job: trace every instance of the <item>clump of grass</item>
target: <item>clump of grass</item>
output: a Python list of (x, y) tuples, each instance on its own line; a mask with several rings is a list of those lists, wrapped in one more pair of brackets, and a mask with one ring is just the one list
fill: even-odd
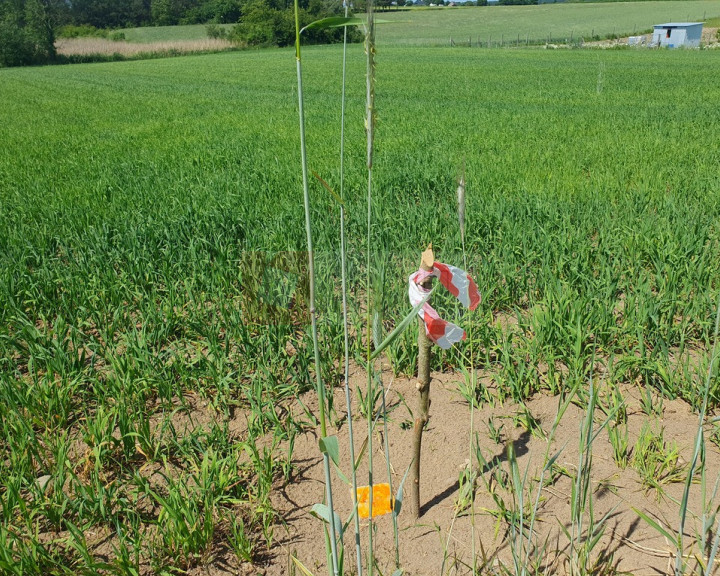
[(606, 414), (612, 414), (613, 416), (607, 427), (608, 437), (610, 443), (613, 451), (613, 459), (620, 469), (625, 469), (629, 462), (629, 437), (627, 411), (624, 399), (620, 390), (616, 383), (612, 382), (606, 396), (605, 403), (601, 407)]
[(488, 429), (488, 433), (491, 440), (496, 444), (500, 444), (503, 439), (503, 434), (504, 424), (496, 425), (494, 417), (491, 416), (486, 425)]
[(570, 541), (570, 548), (567, 560), (569, 572), (572, 576), (579, 576), (598, 571), (597, 560), (594, 556), (594, 552), (606, 529), (606, 522), (615, 509), (610, 509), (603, 517), (597, 518), (594, 511), (594, 493), (592, 475), (593, 445), (598, 435), (615, 415), (612, 411), (599, 427), (595, 428), (594, 421), (595, 411), (598, 404), (598, 393), (591, 374), (584, 420), (580, 428), (579, 451), (577, 472), (573, 483), (571, 495), (571, 524), (569, 530), (563, 526), (563, 531)]
[(709, 441), (714, 444), (720, 449), (720, 424), (715, 423), (713, 426), (712, 431), (709, 438)]
[(649, 387), (642, 387), (641, 404), (641, 410), (648, 416), (661, 416), (663, 411), (663, 400), (662, 395), (658, 397), (657, 401), (654, 399), (652, 391)]
[(679, 449), (674, 442), (667, 442), (664, 437), (664, 427), (658, 429), (650, 423), (646, 421), (643, 425), (638, 439), (634, 447), (631, 463), (632, 467), (637, 470), (642, 483), (648, 490), (655, 489), (658, 500), (662, 497), (664, 485), (683, 481), (689, 466), (681, 461)]
[(708, 369), (703, 390), (703, 398), (699, 413), (698, 425), (692, 460), (686, 468), (684, 490), (679, 509), (679, 526), (677, 532), (673, 532), (669, 527), (663, 525), (648, 515), (636, 509), (636, 513), (660, 534), (675, 545), (673, 553), (675, 557), (674, 572), (675, 576), (681, 576), (687, 573), (690, 566), (684, 545), (685, 531), (685, 524), (689, 511), (688, 503), (691, 486), (696, 476), (700, 475), (702, 511), (700, 515), (701, 527), (696, 536), (697, 551), (694, 555), (695, 562), (694, 571), (704, 576), (713, 573), (714, 565), (720, 546), (720, 519), (715, 527), (720, 507), (712, 507), (720, 485), (720, 478), (716, 479), (711, 495), (708, 500), (705, 458), (705, 424), (714, 366), (720, 358), (717, 345), (720, 332), (720, 296), (717, 298), (713, 344), (709, 357)]
[(534, 437), (543, 440), (547, 437), (542, 427), (540, 421), (532, 414), (526, 405), (522, 405), (510, 418), (515, 426), (522, 428)]

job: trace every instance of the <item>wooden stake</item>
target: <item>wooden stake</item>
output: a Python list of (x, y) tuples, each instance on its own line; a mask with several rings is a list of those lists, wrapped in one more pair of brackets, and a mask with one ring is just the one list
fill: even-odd
[[(429, 417), (430, 400), (429, 396), (430, 386), (430, 371), (431, 349), (432, 343), (426, 333), (424, 321), (419, 317), (418, 336), (418, 379), (416, 385), (419, 392), (419, 412), (414, 423), (414, 434), (412, 488), (412, 506), (414, 518), (420, 518), (420, 471), (421, 449), (423, 431)], [(431, 243), (428, 248), (421, 255), (421, 270), (431, 271), (434, 264), (434, 256)], [(424, 289), (430, 289), (433, 277), (429, 277), (420, 284)]]

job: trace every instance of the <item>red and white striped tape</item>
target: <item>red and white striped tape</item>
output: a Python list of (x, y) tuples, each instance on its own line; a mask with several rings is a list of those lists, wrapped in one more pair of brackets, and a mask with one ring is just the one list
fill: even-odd
[[(435, 262), (431, 271), (420, 270), (409, 276), (409, 298), (413, 307), (419, 304), (430, 290), (424, 288), (419, 284), (430, 276), (434, 276), (438, 278), (443, 286), (449, 290), (465, 307), (471, 310), (475, 310), (480, 302), (480, 294), (474, 281), (465, 271), (456, 267), (439, 262)], [(448, 349), (455, 343), (466, 338), (466, 333), (458, 326), (442, 319), (427, 301), (418, 313), (425, 323), (426, 333), (430, 339), (443, 349)]]

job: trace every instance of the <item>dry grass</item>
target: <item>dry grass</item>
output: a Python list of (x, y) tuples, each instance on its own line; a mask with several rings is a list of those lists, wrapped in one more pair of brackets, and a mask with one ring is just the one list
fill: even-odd
[(124, 57), (136, 57), (143, 54), (164, 53), (180, 53), (213, 52), (231, 49), (234, 45), (226, 39), (210, 39), (173, 41), (137, 44), (124, 42), (113, 41), (101, 38), (74, 38), (72, 39), (59, 39), (56, 43), (58, 54), (66, 56), (118, 55)]

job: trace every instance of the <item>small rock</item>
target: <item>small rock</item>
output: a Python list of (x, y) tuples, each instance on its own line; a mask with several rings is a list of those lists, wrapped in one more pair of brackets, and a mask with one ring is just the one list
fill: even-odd
[(44, 491), (52, 477), (50, 476), (52, 475), (42, 475), (36, 479), (36, 483), (40, 489)]

